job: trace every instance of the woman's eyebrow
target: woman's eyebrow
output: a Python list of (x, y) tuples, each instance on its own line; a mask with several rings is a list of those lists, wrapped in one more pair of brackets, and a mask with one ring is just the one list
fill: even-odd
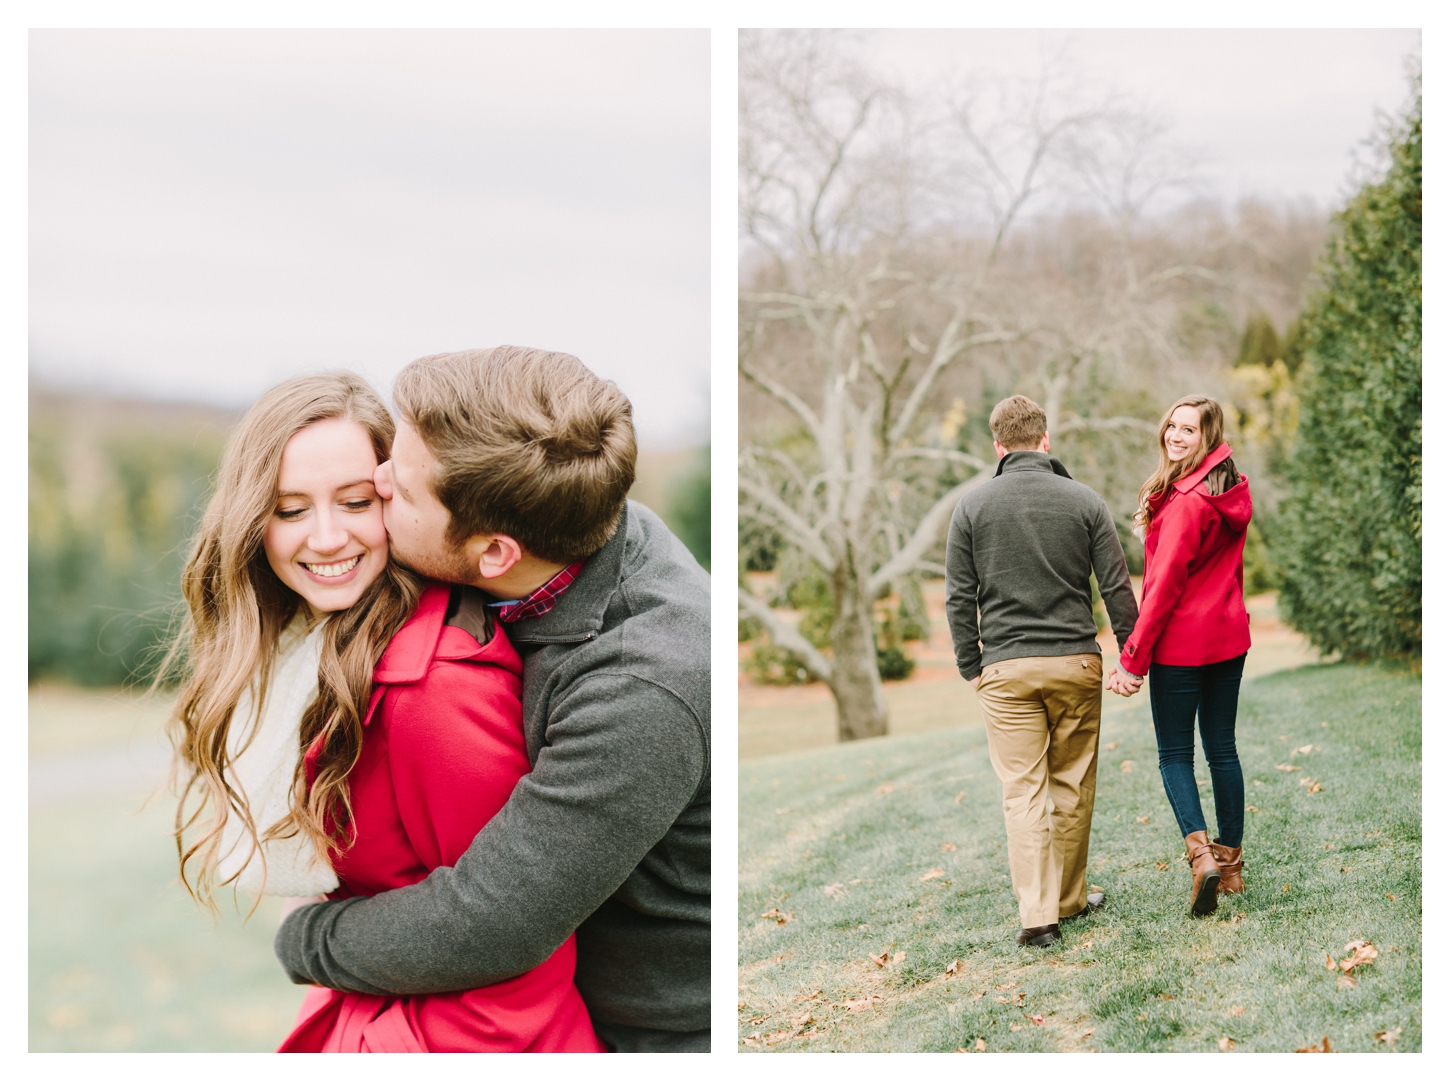
[[(372, 477), (368, 477), (348, 482), (337, 486), (336, 490), (340, 491), (349, 488), (372, 483)], [(310, 498), (309, 493), (297, 491), (280, 491), (277, 496), (278, 499), (287, 498)]]

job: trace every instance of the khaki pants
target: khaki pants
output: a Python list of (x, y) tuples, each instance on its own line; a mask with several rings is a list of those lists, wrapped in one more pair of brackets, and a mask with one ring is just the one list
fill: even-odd
[(991, 763), (1002, 784), (1010, 871), (1023, 927), (1042, 927), (1079, 912), (1087, 905), (1086, 865), (1094, 799), (1103, 679), (1099, 654), (1010, 659), (985, 666), (977, 690), (986, 726)]

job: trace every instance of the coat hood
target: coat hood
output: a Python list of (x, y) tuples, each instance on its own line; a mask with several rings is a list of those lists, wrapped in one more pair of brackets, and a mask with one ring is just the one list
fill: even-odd
[(1192, 491), (1207, 502), (1223, 519), (1227, 527), (1234, 532), (1244, 532), (1252, 517), (1252, 503), (1248, 476), (1241, 473), (1239, 484), (1217, 496), (1211, 495), (1201, 486), (1208, 473), (1217, 465), (1232, 456), (1232, 448), (1225, 442), (1210, 453), (1194, 471), (1174, 484), (1174, 488), (1180, 493), (1186, 494)]

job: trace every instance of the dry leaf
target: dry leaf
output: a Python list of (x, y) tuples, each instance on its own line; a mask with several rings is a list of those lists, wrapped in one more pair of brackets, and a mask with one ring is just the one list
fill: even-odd
[(1010, 1026), (1010, 1031), (1015, 1032), (1020, 1031), (1024, 1026), (1022, 1025), (1014, 1024)]
[(1312, 744), (1296, 748), (1295, 753), (1306, 755), (1310, 754), (1314, 748)]
[(879, 954), (870, 955), (870, 960), (874, 962), (879, 968), (888, 963), (890, 955), (888, 950), (883, 949)]
[(996, 996), (995, 1001), (999, 1003), (1006, 1004), (1010, 1003), (1012, 1000), (1005, 996)]
[(894, 791), (894, 786), (890, 784), (883, 784), (876, 789), (877, 793), (885, 794)]
[(1349, 957), (1339, 962), (1339, 968), (1347, 973), (1352, 971), (1355, 967), (1372, 963), (1378, 955), (1378, 951), (1373, 945), (1366, 941), (1357, 940), (1346, 944), (1345, 950), (1350, 953)]
[(1164, 871), (1171, 867), (1169, 863), (1161, 861), (1155, 861), (1155, 866), (1158, 871)]
[[(975, 1049), (980, 1052), (986, 1050), (986, 1045), (984, 1039), (980, 1037), (978, 1037), (975, 1043)], [(1397, 1036), (1400, 1029), (1395, 1029), (1395, 1032)]]
[(793, 917), (793, 909), (783, 913), (777, 908), (774, 908), (761, 914), (761, 918), (768, 919), (774, 919), (778, 925), (782, 926), (789, 922)]
[(1146, 824), (1150, 821), (1150, 816), (1138, 816), (1136, 819), (1137, 822), (1141, 824)]
[(1397, 1026), (1392, 1030), (1384, 1031), (1375, 1033), (1374, 1038), (1376, 1041), (1383, 1042), (1391, 1048), (1402, 1033), (1402, 1026)]
[(1231, 922), (1235, 924), (1241, 923), (1241, 922), (1248, 917), (1246, 912), (1236, 912), (1232, 917)]
[(928, 881), (945, 875), (945, 870), (938, 868), (933, 868), (920, 877), (919, 881)]
[(953, 844), (948, 842), (949, 843), (943, 843), (940, 847), (941, 851), (948, 852), (955, 851), (957, 847)]
[(960, 804), (962, 800), (966, 795), (966, 791), (960, 791), (954, 799), (954, 804)]
[(1046, 1019), (1041, 1014), (1035, 1014), (1029, 1016), (1034, 1025), (1042, 1025)]
[(791, 1037), (792, 1033), (790, 1030), (780, 1030), (780, 1031), (764, 1036), (764, 1042), (766, 1046), (772, 1046)]
[(1106, 744), (1106, 749), (1111, 750), (1115, 750), (1118, 746), (1118, 742), (1111, 742)]
[(833, 883), (823, 887), (823, 891), (827, 897), (832, 897), (844, 892), (844, 886), (840, 883)]
[(1332, 955), (1326, 951), (1325, 956), (1325, 967), (1332, 971), (1337, 967)]
[(952, 962), (946, 967), (945, 971), (948, 976), (959, 974), (965, 970), (965, 963), (964, 959), (958, 958)]
[(1318, 1046), (1312, 1045), (1296, 1049), (1296, 1053), (1333, 1053), (1329, 1045), (1329, 1040), (1327, 1036), (1322, 1039), (1322, 1044)]
[(1242, 1016), (1246, 1009), (1241, 1005), (1236, 1005), (1230, 1008), (1229, 1012), (1231, 1016)]
[(854, 1000), (847, 1000), (844, 1004), (848, 1012), (853, 1013), (859, 1013), (864, 1011), (873, 1007), (875, 1003), (882, 1001), (881, 996), (873, 995)]
[(1286, 764), (1279, 764), (1274, 767), (1274, 769), (1287, 772), (1298, 771), (1302, 767)]
[(1356, 977), (1346, 974), (1342, 974), (1337, 979), (1336, 986), (1341, 989), (1349, 989), (1357, 986), (1359, 981)]
[(1253, 805), (1247, 805), (1246, 808), (1250, 813), (1260, 813), (1259, 809)]
[(1157, 996), (1162, 1000), (1173, 1000), (1174, 996), (1170, 994), (1166, 993), (1161, 993)]
[(1316, 780), (1308, 788), (1308, 794), (1315, 794), (1322, 791), (1322, 784)]
[(1282, 887), (1282, 892), (1286, 894), (1290, 891), (1290, 886), (1291, 885), (1287, 884)]
[(893, 959), (893, 963), (900, 964), (905, 960), (906, 954), (903, 952), (898, 952)]
[(1125, 760), (1121, 763), (1120, 770), (1124, 773), (1131, 772), (1135, 763), (1131, 760)]
[(1388, 893), (1386, 895), (1387, 899), (1392, 901), (1396, 900), (1395, 895)]
[(968, 1048), (964, 1047), (959, 1047), (955, 1049), (954, 1053), (969, 1053)]
[(1225, 1036), (1218, 1039), (1218, 1046), (1221, 1051), (1233, 1051), (1236, 1045), (1232, 1038)]

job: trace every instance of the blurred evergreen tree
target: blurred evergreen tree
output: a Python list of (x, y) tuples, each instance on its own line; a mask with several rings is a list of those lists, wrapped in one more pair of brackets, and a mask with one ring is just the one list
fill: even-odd
[(710, 491), (710, 450), (707, 444), (702, 450), (692, 468), (674, 483), (669, 496), (666, 516), (667, 523), (706, 570), (710, 570)]
[(1389, 135), (1387, 175), (1381, 182), (1366, 184), (1336, 217), (1336, 229), (1320, 268), (1321, 289), (1307, 304), (1302, 323), (1306, 362), (1298, 436), (1289, 469), (1291, 488), (1272, 544), (1283, 579), (1280, 600), (1285, 619), (1320, 648), (1350, 658), (1417, 658), (1421, 652), (1422, 400), (1421, 313), (1421, 108), (1417, 85), (1414, 104)]

